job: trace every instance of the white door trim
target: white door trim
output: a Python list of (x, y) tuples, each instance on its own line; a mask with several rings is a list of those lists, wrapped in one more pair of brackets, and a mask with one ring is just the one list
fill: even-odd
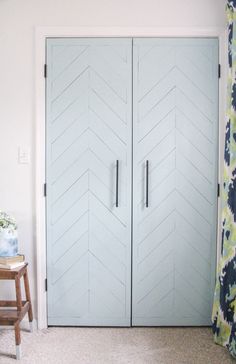
[[(35, 147), (36, 163), (35, 174), (36, 192), (35, 196), (36, 212), (36, 247), (37, 275), (36, 279), (37, 285), (37, 312), (38, 328), (42, 329), (47, 327), (47, 304), (45, 288), (46, 268), (46, 231), (45, 208), (45, 200), (43, 192), (43, 186), (45, 182), (45, 80), (43, 75), (44, 65), (46, 57), (45, 50), (46, 37), (217, 37), (219, 40), (219, 59), (222, 66), (222, 73), (220, 81), (219, 98), (219, 120), (224, 121), (219, 124), (219, 181), (221, 181), (223, 166), (224, 133), (226, 102), (227, 56), (227, 33), (226, 29), (221, 27), (197, 28), (153, 28), (138, 27), (134, 28), (118, 27), (36, 27), (35, 34), (35, 116), (36, 120), (35, 135)], [(220, 244), (220, 217), (218, 219), (218, 253)], [(220, 212), (220, 206), (218, 206), (218, 212)]]

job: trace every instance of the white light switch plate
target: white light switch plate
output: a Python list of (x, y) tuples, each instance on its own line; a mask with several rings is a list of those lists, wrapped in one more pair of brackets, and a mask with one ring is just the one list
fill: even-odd
[(18, 146), (18, 163), (21, 164), (29, 164), (30, 162), (30, 151), (29, 147), (24, 147), (20, 146), (19, 148)]

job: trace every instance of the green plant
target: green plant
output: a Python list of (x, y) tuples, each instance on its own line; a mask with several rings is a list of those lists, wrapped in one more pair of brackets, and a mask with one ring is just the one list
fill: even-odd
[(6, 213), (2, 211), (0, 211), (0, 232), (3, 229), (15, 230), (17, 229), (17, 225), (15, 220), (14, 218), (10, 216)]

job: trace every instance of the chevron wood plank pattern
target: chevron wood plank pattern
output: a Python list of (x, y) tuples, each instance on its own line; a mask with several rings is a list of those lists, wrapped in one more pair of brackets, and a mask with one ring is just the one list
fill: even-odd
[[(47, 226), (48, 246), (47, 250), (48, 288), (48, 322), (52, 325), (102, 325), (126, 326), (130, 325), (131, 269), (131, 143), (131, 104), (132, 76), (131, 67), (132, 43), (131, 39), (47, 39), (47, 61), (48, 67), (47, 94)], [(116, 188), (116, 160), (120, 161), (119, 180), (119, 207), (115, 208)]]
[[(216, 250), (217, 176), (218, 75), (218, 44), (216, 39), (135, 39), (133, 52), (134, 66), (133, 104), (134, 110), (134, 158), (133, 181), (134, 185), (133, 208), (133, 320), (133, 325), (209, 325), (210, 321), (214, 284), (214, 277)], [(146, 195), (146, 160), (149, 160), (149, 207), (145, 207)]]

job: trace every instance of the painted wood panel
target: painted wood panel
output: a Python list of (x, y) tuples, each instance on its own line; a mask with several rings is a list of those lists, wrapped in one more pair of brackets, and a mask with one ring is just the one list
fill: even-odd
[[(214, 39), (157, 39), (134, 39), (133, 58), (134, 75), (133, 88), (134, 131), (133, 214), (134, 218), (133, 249), (133, 325), (210, 325), (215, 272), (216, 246), (217, 199), (218, 95), (218, 41)], [(149, 160), (149, 172), (148, 191), (149, 207), (146, 207), (146, 160)]]
[[(132, 117), (131, 113), (132, 67), (131, 63), (132, 39), (93, 39), (65, 38), (65, 39), (47, 39), (47, 58), (48, 76), (46, 81), (47, 119), (46, 133), (47, 145), (47, 257), (48, 291), (48, 325), (97, 325), (130, 326), (131, 288), (131, 157), (131, 129)], [(115, 206), (116, 198), (116, 160), (119, 160), (119, 169), (118, 186), (119, 190), (118, 207)]]

